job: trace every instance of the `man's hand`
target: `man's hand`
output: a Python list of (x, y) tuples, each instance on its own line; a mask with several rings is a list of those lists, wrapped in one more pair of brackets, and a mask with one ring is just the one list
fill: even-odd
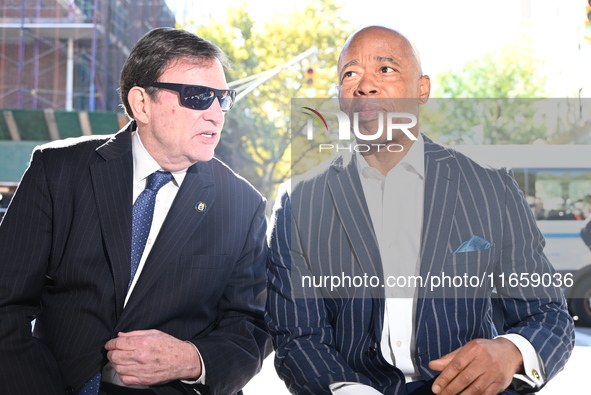
[(474, 395), (478, 394), (491, 395), (498, 394), (507, 388), (512, 381), (513, 375), (522, 370), (523, 361), (520, 351), (512, 342), (504, 338), (497, 338), (493, 340), (481, 339), (473, 340), (451, 353), (429, 363), (429, 368), (442, 372), (433, 383), (432, 390), (435, 394), (452, 395), (462, 393), (462, 395)]
[(108, 352), (107, 356), (123, 383), (127, 385), (152, 385), (164, 383), (178, 379), (197, 379), (201, 374), (201, 365), (198, 353), (192, 344), (180, 340), (158, 330), (144, 330), (125, 333), (118, 333), (119, 337), (111, 340), (104, 345)]

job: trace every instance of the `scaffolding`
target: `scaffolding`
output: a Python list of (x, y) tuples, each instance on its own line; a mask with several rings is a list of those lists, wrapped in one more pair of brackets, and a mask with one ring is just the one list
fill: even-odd
[(175, 17), (164, 0), (0, 0), (1, 9), (0, 14), (0, 109), (38, 109), (96, 111), (119, 111), (119, 102), (117, 91), (119, 72), (131, 48), (143, 34), (156, 27), (175, 25)]

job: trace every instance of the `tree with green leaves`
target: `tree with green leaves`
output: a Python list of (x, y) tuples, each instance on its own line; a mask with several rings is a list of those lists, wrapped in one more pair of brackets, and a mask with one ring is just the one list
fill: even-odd
[[(572, 126), (562, 114), (559, 103), (545, 99), (545, 76), (542, 62), (535, 57), (533, 44), (525, 35), (513, 43), (507, 44), (498, 50), (486, 52), (483, 57), (467, 62), (460, 70), (448, 70), (437, 75), (433, 82), (436, 87), (433, 96), (438, 99), (431, 99), (423, 114), (422, 128), (439, 141), (446, 143), (495, 144), (530, 144), (536, 141), (552, 142), (567, 133)], [(550, 121), (550, 115), (554, 118), (555, 126)]]
[(258, 74), (283, 64), (312, 47), (318, 48), (316, 54), (283, 70), (247, 95), (227, 114), (221, 142), (216, 151), (216, 156), (240, 173), (257, 187), (268, 199), (272, 199), (278, 184), (289, 178), (291, 169), (290, 102), (293, 97), (304, 97), (306, 72), (312, 63), (325, 82), (323, 89), (325, 96), (336, 93), (336, 66), (340, 49), (352, 30), (351, 26), (338, 15), (340, 7), (328, 0), (313, 0), (303, 10), (277, 16), (261, 24), (252, 21), (245, 6), (228, 8), (227, 19), (219, 21), (212, 20), (205, 26), (191, 27), (190, 23), (183, 27), (218, 44), (229, 55), (234, 67), (228, 73), (227, 78), (230, 82)]

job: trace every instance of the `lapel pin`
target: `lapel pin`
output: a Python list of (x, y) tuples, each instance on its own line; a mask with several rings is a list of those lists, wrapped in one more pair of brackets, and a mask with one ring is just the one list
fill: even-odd
[(199, 212), (204, 212), (207, 206), (206, 205), (204, 202), (198, 202), (195, 207), (195, 210)]

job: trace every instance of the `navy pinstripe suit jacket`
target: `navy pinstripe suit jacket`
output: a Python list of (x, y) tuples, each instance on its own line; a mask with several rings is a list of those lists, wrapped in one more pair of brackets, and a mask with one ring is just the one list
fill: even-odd
[[(125, 309), (123, 305), (130, 275), (132, 178), (131, 125), (114, 136), (75, 139), (48, 144), (37, 149), (0, 227), (0, 393), (5, 394), (63, 394), (65, 389), (80, 387), (106, 363), (105, 343), (120, 331), (156, 329), (196, 345), (204, 360), (210, 394), (235, 394), (259, 369), (270, 345), (263, 321), (266, 277), (265, 272), (266, 244), (265, 200), (253, 187), (217, 160), (196, 163), (189, 169)], [(154, 389), (161, 394), (189, 393), (190, 388), (177, 381)], [(194, 209), (200, 201), (206, 205), (204, 212)], [(34, 317), (36, 321), (32, 337), (30, 323)]]
[[(406, 394), (403, 375), (398, 369), (387, 364), (381, 354), (380, 343), (384, 312), (384, 288), (367, 286), (344, 288), (331, 293), (328, 288), (302, 286), (302, 276), (383, 276), (379, 252), (353, 155), (345, 154), (285, 185), (275, 204), (268, 263), (269, 285), (266, 320), (274, 341), (277, 371), (292, 392), (298, 394), (329, 394), (329, 384), (333, 382), (357, 382), (372, 386), (386, 394)], [(425, 138), (425, 192), (420, 275), (424, 278), (432, 274), (465, 275), (499, 279), (500, 273), (555, 273), (543, 252), (544, 241), (530, 210), (510, 173), (505, 170), (485, 169), (461, 154), (438, 145)], [(426, 286), (418, 289), (414, 329), (416, 337), (415, 360), (421, 375), (428, 380), (438, 373), (428, 369), (428, 363), (477, 338), (493, 338), (498, 332), (493, 323), (490, 294), (495, 286), (504, 315), (504, 332), (521, 334), (532, 343), (545, 367), (546, 378), (550, 379), (564, 366), (572, 350), (574, 339), (573, 323), (559, 289), (550, 287), (524, 289), (487, 281), (482, 288), (457, 288), (453, 286), (432, 292)], [(489, 241), (492, 246), (486, 250), (453, 253), (459, 246), (475, 234)]]

